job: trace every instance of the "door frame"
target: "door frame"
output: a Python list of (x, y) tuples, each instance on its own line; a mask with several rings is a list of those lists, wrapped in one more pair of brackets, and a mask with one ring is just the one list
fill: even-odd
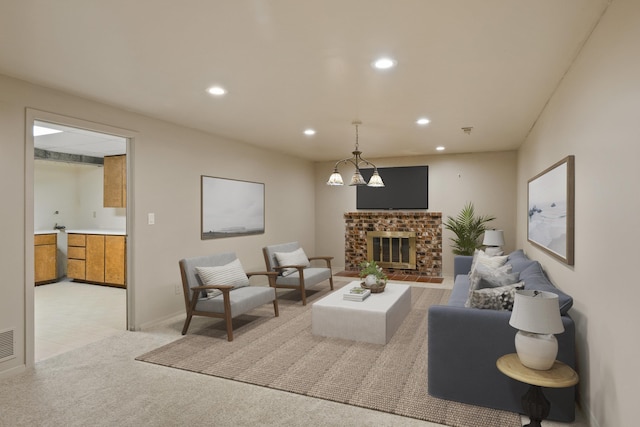
[(35, 121), (41, 121), (118, 136), (126, 139), (126, 174), (127, 178), (126, 189), (127, 196), (126, 207), (126, 233), (127, 237), (126, 264), (127, 285), (126, 290), (126, 328), (131, 331), (136, 330), (135, 313), (135, 287), (133, 280), (135, 267), (134, 258), (135, 233), (134, 220), (134, 173), (135, 141), (139, 136), (138, 132), (104, 124), (35, 109), (27, 108), (25, 119), (25, 216), (24, 220), (25, 234), (25, 340), (25, 361), (28, 368), (33, 366), (35, 362), (35, 315), (34, 300), (35, 296), (34, 275), (34, 170), (34, 138), (32, 129)]

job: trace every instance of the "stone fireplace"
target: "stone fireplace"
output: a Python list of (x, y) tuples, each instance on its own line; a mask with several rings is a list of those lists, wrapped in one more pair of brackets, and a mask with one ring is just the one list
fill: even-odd
[(384, 268), (387, 273), (398, 273), (434, 277), (442, 277), (442, 212), (404, 211), (362, 211), (345, 213), (345, 271), (358, 271), (360, 262), (370, 259), (374, 259)]

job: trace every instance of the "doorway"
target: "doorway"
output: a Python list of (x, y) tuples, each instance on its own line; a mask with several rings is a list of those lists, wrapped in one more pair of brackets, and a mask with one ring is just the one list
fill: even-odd
[[(32, 142), (33, 152), (32, 174), (33, 182), (33, 223), (34, 245), (41, 241), (37, 236), (54, 234), (56, 241), (55, 277), (33, 286), (33, 340), (27, 339), (32, 345), (33, 360), (37, 361), (87, 344), (130, 328), (133, 310), (128, 297), (131, 293), (130, 268), (131, 227), (128, 220), (130, 209), (127, 200), (130, 172), (129, 152), (133, 138), (129, 132), (93, 123), (46, 113), (33, 112), (27, 116), (27, 129), (34, 128), (33, 139), (27, 138), (27, 154)], [(94, 275), (81, 278), (76, 272), (78, 263), (96, 266), (94, 254), (85, 260), (85, 252), (90, 254), (91, 248), (77, 245), (78, 237), (88, 240), (106, 239), (105, 254), (114, 246), (108, 242), (120, 239), (121, 274), (108, 274), (114, 260), (105, 261), (105, 280)], [(121, 205), (105, 205), (104, 197), (104, 158), (124, 157), (123, 201)], [(34, 279), (43, 279), (38, 273), (37, 249), (34, 258)], [(73, 248), (68, 242), (71, 235)], [(72, 273), (69, 267), (70, 262), (74, 268)]]

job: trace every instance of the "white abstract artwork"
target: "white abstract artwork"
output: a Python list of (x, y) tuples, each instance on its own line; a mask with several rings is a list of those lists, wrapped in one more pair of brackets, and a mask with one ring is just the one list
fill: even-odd
[(573, 265), (573, 207), (574, 201), (573, 156), (569, 156), (546, 170), (529, 181), (528, 188), (528, 240), (564, 262)]
[(264, 184), (252, 182), (221, 178), (202, 176), (202, 216), (201, 239), (210, 239), (259, 234), (264, 233)]

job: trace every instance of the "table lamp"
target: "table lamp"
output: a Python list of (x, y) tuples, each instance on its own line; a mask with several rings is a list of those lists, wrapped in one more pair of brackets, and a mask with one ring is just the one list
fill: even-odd
[(564, 328), (562, 322), (559, 309), (558, 294), (549, 292), (530, 290), (520, 290), (515, 293), (513, 309), (509, 324), (519, 330), (515, 338), (515, 347), (520, 361), (523, 365), (536, 370), (547, 370), (552, 367), (556, 358), (558, 351), (557, 339), (553, 334), (564, 332)]
[(501, 248), (504, 244), (504, 236), (502, 230), (485, 230), (482, 244), (488, 247), (484, 249), (486, 254), (492, 256), (499, 255), (501, 251)]

